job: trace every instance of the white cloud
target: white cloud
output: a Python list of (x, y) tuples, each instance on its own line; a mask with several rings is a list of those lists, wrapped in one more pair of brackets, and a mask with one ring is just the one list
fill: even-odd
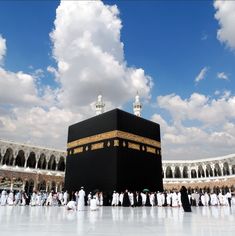
[(5, 116), (0, 113), (0, 122), (1, 137), (7, 137), (13, 140), (19, 141), (18, 140), (38, 145), (55, 147), (63, 149), (65, 146), (67, 138), (67, 127), (71, 124), (79, 121), (83, 118), (81, 115), (72, 113), (71, 111), (63, 109), (59, 109), (58, 107), (50, 107), (49, 109), (45, 109), (42, 107), (35, 106), (30, 108), (25, 108), (21, 107), (11, 109), (9, 116)]
[(166, 111), (170, 114), (171, 122), (167, 122), (163, 117), (158, 114), (152, 115), (152, 120), (160, 124), (161, 125), (163, 158), (166, 159), (196, 159), (228, 154), (234, 152), (235, 132), (235, 127), (234, 123), (235, 119), (235, 96), (232, 96), (229, 91), (225, 91), (219, 98), (213, 99), (205, 95), (194, 93), (188, 99), (183, 99), (178, 95), (172, 94), (164, 96), (159, 96), (157, 100), (158, 106)]
[(224, 80), (229, 80), (229, 79), (228, 75), (224, 72), (221, 72), (217, 73), (217, 78)]
[(0, 67), (0, 105), (14, 105), (21, 106), (39, 104), (40, 100), (37, 95), (37, 90), (35, 82), (35, 80), (31, 75), (21, 72), (21, 71), (16, 73), (4, 70), (4, 69)]
[[(55, 28), (50, 34), (52, 42), (53, 55), (57, 63), (57, 68), (50, 66), (47, 67), (47, 71), (53, 74), (58, 86), (57, 88), (52, 88), (42, 83), (42, 79), (45, 79), (44, 71), (40, 69), (35, 70), (32, 65), (29, 69), (34, 70), (31, 75), (24, 72), (12, 72), (0, 67), (0, 128), (1, 138), (9, 138), (18, 141), (28, 142), (45, 146), (50, 145), (59, 148), (65, 148), (67, 136), (67, 129), (69, 125), (94, 115), (94, 101), (100, 91), (104, 96), (107, 111), (115, 106), (119, 107), (133, 98), (137, 90), (142, 97), (149, 99), (151, 95), (150, 92), (153, 85), (151, 77), (145, 74), (144, 70), (140, 68), (129, 67), (124, 56), (123, 44), (120, 39), (122, 25), (117, 7), (105, 5), (100, 1), (62, 1), (56, 11)], [(3, 46), (0, 52), (2, 58), (5, 56), (6, 50)], [(0, 45), (6, 45), (6, 41), (1, 38)]]
[(234, 28), (235, 22), (235, 13), (234, 15), (235, 9), (235, 2), (233, 1), (215, 1), (214, 4), (215, 10), (216, 8), (215, 18), (218, 20), (220, 28), (217, 32), (217, 37), (220, 42), (224, 43), (230, 48), (234, 50), (235, 48), (235, 32)]
[(53, 54), (58, 64), (58, 78), (63, 90), (60, 95), (60, 99), (63, 106), (71, 106), (75, 109), (82, 105), (87, 105), (94, 101), (94, 97), (101, 91), (105, 96), (105, 98), (115, 106), (119, 106), (135, 96), (137, 89), (142, 97), (149, 98), (152, 85), (152, 81), (150, 77), (146, 75), (143, 69), (139, 68), (128, 67), (124, 57), (123, 44), (120, 39), (122, 24), (119, 16), (119, 12), (116, 6), (109, 6), (100, 1), (69, 1), (71, 2), (62, 1), (56, 12), (55, 28), (51, 34), (51, 38), (53, 43)]
[(6, 47), (6, 41), (0, 34), (0, 65), (4, 64), (3, 63), (3, 60), (6, 53), (7, 48)]
[(204, 79), (209, 68), (208, 67), (204, 67), (196, 77), (195, 80), (195, 82), (198, 82)]
[(47, 69), (47, 71), (54, 75), (55, 81), (59, 82), (58, 81), (58, 79), (59, 75), (56, 69), (57, 68), (51, 67), (53, 66), (48, 66)]
[(217, 99), (213, 99), (207, 96), (198, 93), (194, 93), (187, 99), (183, 99), (179, 96), (174, 94), (163, 96), (159, 96), (157, 100), (160, 108), (165, 109), (170, 113), (174, 121), (181, 122), (187, 120), (192, 120), (190, 121), (197, 120), (202, 122), (208, 126), (210, 125), (221, 124), (226, 120), (235, 118), (235, 97), (230, 95), (229, 91), (225, 91), (222, 96)]

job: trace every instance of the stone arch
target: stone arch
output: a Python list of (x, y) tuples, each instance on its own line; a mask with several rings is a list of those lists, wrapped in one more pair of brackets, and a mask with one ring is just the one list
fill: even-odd
[(0, 182), (0, 189), (10, 189), (11, 185), (11, 179), (7, 177), (3, 177)]
[(33, 168), (35, 168), (36, 164), (36, 156), (34, 152), (31, 152), (27, 160), (27, 162), (26, 167)]
[(189, 167), (185, 166), (183, 168), (183, 178), (189, 178), (188, 173), (188, 168)]
[(232, 173), (234, 176), (235, 172), (235, 165), (233, 165), (232, 168)]
[(218, 163), (216, 163), (214, 167), (214, 176), (221, 176), (222, 175), (221, 170), (221, 169)]
[(59, 160), (58, 167), (58, 171), (64, 171), (65, 169), (65, 161), (63, 156), (61, 156)]
[(176, 166), (174, 172), (174, 177), (177, 178), (181, 178), (181, 174), (180, 169), (178, 166)]
[(220, 191), (220, 187), (218, 186), (214, 186), (213, 188), (213, 192), (217, 194), (218, 195)]
[(53, 181), (51, 183), (51, 191), (54, 191), (55, 193), (56, 189), (56, 183), (57, 182)]
[(46, 169), (47, 164), (46, 159), (46, 157), (44, 153), (40, 154), (40, 157), (38, 161), (38, 169)]
[(46, 191), (46, 181), (45, 180), (41, 180), (38, 185), (38, 190), (41, 191)]
[(229, 187), (227, 185), (223, 185), (221, 188), (222, 194), (225, 195), (228, 191), (229, 193)]
[(198, 177), (200, 178), (205, 177), (205, 173), (203, 168), (202, 165), (199, 165), (198, 170)]
[(31, 180), (25, 182), (28, 184), (25, 184), (25, 192), (29, 194), (31, 194), (34, 190), (34, 180), (33, 179), (29, 179)]
[(15, 165), (20, 167), (24, 167), (25, 163), (25, 154), (23, 150), (20, 150), (17, 155), (15, 163)]
[(223, 175), (225, 176), (226, 175), (230, 175), (229, 166), (227, 162), (223, 163)]
[(51, 156), (48, 163), (48, 170), (56, 170), (56, 159), (54, 155), (51, 155)]
[(205, 192), (210, 193), (211, 191), (209, 186), (204, 186), (203, 190), (204, 194)]
[(213, 177), (213, 171), (209, 163), (208, 165), (207, 163), (206, 168), (206, 177)]
[(194, 169), (192, 169), (191, 172), (191, 178), (196, 178), (197, 176), (196, 170)]
[(166, 178), (173, 178), (173, 174), (172, 170), (170, 166), (169, 165), (166, 169)]
[(58, 186), (58, 192), (60, 192), (64, 190), (64, 182), (60, 182)]
[(13, 156), (13, 152), (12, 148), (7, 148), (7, 149), (4, 156), (3, 155), (3, 160), (2, 164), (5, 165), (3, 164), (9, 165), (13, 165), (14, 157)]
[(22, 190), (23, 184), (23, 180), (20, 178), (16, 178), (13, 182), (13, 189), (16, 190)]

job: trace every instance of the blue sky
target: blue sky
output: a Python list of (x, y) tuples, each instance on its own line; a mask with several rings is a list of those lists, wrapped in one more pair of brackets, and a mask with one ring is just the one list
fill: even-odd
[[(235, 22), (233, 11), (235, 3), (231, 2), (195, 1), (119, 1), (89, 2), (82, 11), (84, 4), (78, 1), (62, 4), (58, 1), (8, 1), (0, 1), (0, 34), (5, 43), (6, 50), (2, 54), (0, 81), (3, 93), (0, 97), (0, 129), (2, 137), (24, 142), (31, 142), (41, 145), (49, 145), (61, 148), (65, 147), (67, 125), (94, 115), (92, 108), (99, 90), (103, 94), (106, 104), (106, 111), (117, 106), (131, 113), (134, 94), (139, 91), (144, 104), (143, 117), (160, 123), (162, 131), (163, 152), (168, 159), (182, 159), (208, 157), (228, 154), (234, 152), (235, 130), (234, 120), (235, 114), (231, 111), (234, 107), (235, 45), (235, 31), (232, 26)], [(13, 82), (18, 85), (19, 93), (24, 92), (27, 96), (11, 97), (7, 91)], [(25, 79), (29, 75), (28, 79), (19, 80), (19, 71), (23, 71)], [(58, 122), (55, 127), (50, 123), (52, 119)], [(66, 15), (69, 8), (72, 15)], [(26, 117), (31, 119), (23, 124)], [(44, 134), (47, 129), (51, 134)], [(62, 125), (66, 128), (57, 128)], [(56, 12), (59, 6), (60, 11)]]

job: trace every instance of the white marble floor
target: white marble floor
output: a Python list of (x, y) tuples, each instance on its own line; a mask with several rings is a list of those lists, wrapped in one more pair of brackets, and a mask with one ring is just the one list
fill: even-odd
[(135, 236), (153, 236), (160, 235), (194, 236), (207, 235), (205, 236), (235, 235), (235, 207), (233, 204), (232, 208), (226, 207), (203, 207), (193, 208), (193, 213), (184, 213), (182, 208), (173, 208), (145, 207), (139, 208), (103, 207), (96, 211), (90, 211), (86, 207), (86, 211), (80, 212), (67, 211), (64, 207), (10, 207), (11, 206), (0, 207), (0, 235), (6, 236), (10, 235), (39, 236), (59, 236), (63, 235), (70, 236), (74, 235), (85, 236)]

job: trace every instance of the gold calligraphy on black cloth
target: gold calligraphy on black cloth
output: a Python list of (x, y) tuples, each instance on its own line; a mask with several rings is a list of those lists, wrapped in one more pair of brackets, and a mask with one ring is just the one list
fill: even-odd
[[(160, 155), (161, 144), (159, 141), (127, 132), (118, 130), (115, 130), (107, 132), (98, 134), (76, 140), (68, 143), (67, 145), (68, 149), (68, 155), (81, 153), (88, 150), (89, 150), (93, 151), (99, 149), (112, 147), (120, 147), (120, 146), (139, 151), (145, 151), (149, 153)], [(123, 140), (120, 144), (120, 139)], [(88, 148), (88, 145), (90, 145), (90, 148)]]

